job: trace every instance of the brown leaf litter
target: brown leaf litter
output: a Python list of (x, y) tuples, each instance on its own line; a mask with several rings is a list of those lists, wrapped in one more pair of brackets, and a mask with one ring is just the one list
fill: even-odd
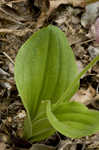
[(34, 0), (40, 3), (41, 5), (41, 14), (38, 20), (37, 24), (37, 28), (41, 27), (44, 23), (44, 22), (53, 12), (53, 10), (54, 12), (56, 8), (57, 9), (60, 5), (65, 4), (70, 4), (74, 6), (75, 7), (79, 6), (80, 7), (85, 7), (85, 1), (83, 0), (78, 0), (80, 1), (76, 0), (60, 0), (62, 1), (56, 0), (49, 0), (51, 1), (47, 0), (42, 0), (44, 1), (38, 0), (40, 1)]
[[(26, 116), (26, 113), (22, 104), (20, 98), (16, 89), (14, 79), (13, 81), (14, 70), (13, 72), (14, 65), (14, 61), (18, 50), (21, 46), (36, 29), (37, 31), (37, 25), (42, 27), (48, 24), (53, 24), (59, 27), (64, 32), (67, 37), (76, 57), (77, 62), (80, 61), (79, 70), (81, 71), (91, 59), (92, 52), (87, 51), (89, 46), (95, 47), (95, 42), (93, 38), (87, 36), (88, 30), (81, 26), (81, 17), (84, 11), (86, 11), (82, 8), (82, 0), (60, 0), (62, 1), (56, 0), (45, 1), (39, 0), (35, 0), (32, 6), (32, 0), (29, 5), (28, 0), (1, 0), (0, 3), (0, 46), (0, 69), (2, 69), (0, 84), (3, 82), (3, 84), (8, 83), (9, 79), (13, 84), (9, 83), (11, 87), (9, 97), (7, 91), (7, 84), (6, 87), (0, 85), (0, 141), (0, 150), (30, 150), (36, 147), (36, 149), (40, 149), (42, 143), (42, 149), (46, 149), (71, 150), (93, 150), (99, 149), (99, 133), (91, 136), (79, 139), (70, 139), (61, 135), (61, 134), (57, 133), (53, 136), (45, 140), (38, 143), (31, 148), (31, 144), (27, 141), (23, 141), (22, 137), (23, 125), (24, 120)], [(81, 86), (77, 94), (79, 94), (73, 99), (79, 101), (95, 109), (99, 109), (99, 102), (98, 104), (99, 98), (99, 64), (97, 63), (93, 68), (88, 71), (81, 80)], [(37, 14), (38, 16), (38, 20), (33, 13), (34, 11), (34, 6), (34, 5), (41, 10), (41, 15)], [(30, 9), (30, 5), (31, 3), (32, 11)]]

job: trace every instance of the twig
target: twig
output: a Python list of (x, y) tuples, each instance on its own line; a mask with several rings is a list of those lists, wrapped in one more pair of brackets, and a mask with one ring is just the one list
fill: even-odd
[(80, 45), (85, 44), (96, 40), (94, 39), (91, 39), (84, 41), (80, 43)]
[(14, 62), (9, 55), (5, 52), (2, 53), (10, 60), (10, 61), (14, 66)]
[(78, 44), (79, 42), (80, 45), (88, 43), (94, 41), (96, 39), (88, 39), (90, 40), (82, 41), (78, 40), (71, 43), (71, 46), (75, 44)]

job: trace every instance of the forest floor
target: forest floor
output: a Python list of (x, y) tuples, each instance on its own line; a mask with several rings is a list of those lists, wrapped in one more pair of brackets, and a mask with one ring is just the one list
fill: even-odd
[[(94, 23), (94, 21), (91, 22), (89, 18), (85, 19), (85, 21), (83, 16), (86, 11), (83, 3), (77, 4), (72, 2), (64, 0), (63, 3), (57, 0), (53, 2), (54, 7), (50, 9), (48, 0), (44, 3), (44, 1), (40, 0), (33, 0), (35, 1), (29, 0), (1, 0), (0, 5), (0, 150), (61, 150), (99, 150), (99, 133), (86, 137), (78, 139), (71, 139), (60, 134), (56, 133), (52, 136), (45, 140), (38, 143), (32, 144), (26, 141), (21, 138), (23, 129), (23, 124), (26, 113), (24, 107), (18, 94), (14, 79), (14, 66), (15, 58), (19, 49), (22, 45), (34, 32), (47, 25), (52, 24), (60, 28), (65, 34), (74, 52), (79, 71), (80, 72), (99, 52), (99, 44), (97, 44), (94, 38), (91, 34), (91, 27)], [(78, 101), (86, 105), (90, 108), (94, 109), (99, 110), (99, 62), (94, 67), (87, 72), (80, 80), (80, 88), (74, 97)]]

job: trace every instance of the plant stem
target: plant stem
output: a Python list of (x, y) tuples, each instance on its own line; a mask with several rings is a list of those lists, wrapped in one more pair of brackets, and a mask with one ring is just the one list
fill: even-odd
[(84, 68), (82, 72), (79, 73), (75, 79), (70, 85), (66, 91), (64, 93), (59, 99), (55, 105), (59, 104), (60, 103), (65, 101), (69, 101), (71, 97), (71, 91), (75, 86), (78, 82), (82, 76), (83, 75), (89, 70), (87, 69), (90, 69), (98, 60), (99, 62), (99, 55), (97, 56)]

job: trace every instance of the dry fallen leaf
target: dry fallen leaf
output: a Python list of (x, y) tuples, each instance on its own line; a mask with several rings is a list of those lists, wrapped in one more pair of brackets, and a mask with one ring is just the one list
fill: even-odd
[(50, 7), (55, 8), (59, 7), (59, 5), (64, 4), (71, 4), (75, 7), (79, 6), (80, 7), (85, 7), (85, 0), (60, 0), (62, 1), (58, 0), (51, 0), (50, 3)]
[[(39, 18), (38, 17), (37, 28), (41, 27), (46, 19), (52, 14), (54, 10), (58, 8), (61, 4), (70, 4), (74, 6), (75, 7), (79, 6), (80, 7), (85, 7), (85, 0), (78, 0), (80, 1), (76, 0), (60, 0), (62, 1), (58, 0), (49, 0), (51, 1), (47, 0), (44, 0), (41, 4), (40, 8), (41, 6), (41, 14)], [(46, 4), (49, 3), (49, 5)], [(36, 0), (34, 0), (36, 1), (38, 0)], [(42, 0), (39, 0), (40, 1)]]
[(2, 142), (0, 142), (0, 150), (6, 150), (6, 144)]
[(87, 105), (91, 103), (92, 103), (92, 102), (94, 98), (93, 97), (95, 96), (96, 92), (94, 88), (93, 89), (91, 85), (87, 88), (89, 89), (84, 89), (82, 88), (79, 90), (78, 91), (72, 98), (71, 101), (76, 101), (84, 104)]

